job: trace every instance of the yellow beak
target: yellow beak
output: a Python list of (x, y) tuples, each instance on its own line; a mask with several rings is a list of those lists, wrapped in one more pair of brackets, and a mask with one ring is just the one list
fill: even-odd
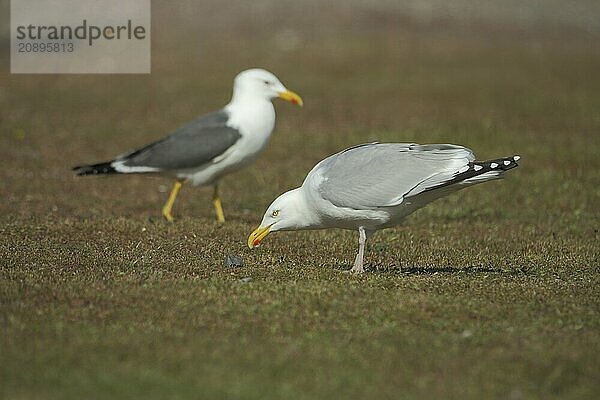
[(295, 92), (288, 90), (286, 90), (280, 93), (279, 92), (279, 97), (294, 104), (301, 106), (303, 106), (303, 101), (301, 97), (297, 94)]
[(270, 228), (272, 224), (263, 228), (261, 227), (260, 226), (251, 233), (248, 238), (248, 247), (251, 249), (260, 245), (261, 241), (270, 233)]

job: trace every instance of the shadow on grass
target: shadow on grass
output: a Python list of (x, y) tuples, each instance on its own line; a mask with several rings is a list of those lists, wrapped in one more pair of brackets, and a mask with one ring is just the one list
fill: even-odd
[[(415, 275), (451, 274), (464, 273), (468, 274), (489, 273), (497, 273), (508, 272), (498, 268), (480, 266), (454, 267), (450, 266), (442, 267), (421, 267), (417, 266), (411, 267), (397, 267), (393, 266), (391, 270), (396, 271), (404, 274)], [(384, 267), (384, 271), (390, 269)]]
[[(484, 274), (493, 273), (509, 275), (530, 275), (529, 271), (525, 268), (510, 269), (512, 270), (482, 266), (474, 266), (456, 267), (450, 266), (438, 267), (432, 266), (426, 267), (420, 266), (406, 267), (394, 265), (387, 266), (371, 264), (365, 266), (365, 272), (378, 273), (387, 273), (409, 275), (427, 275), (446, 274), (450, 275), (455, 274)], [(350, 270), (353, 265), (337, 265), (336, 269), (344, 271)]]

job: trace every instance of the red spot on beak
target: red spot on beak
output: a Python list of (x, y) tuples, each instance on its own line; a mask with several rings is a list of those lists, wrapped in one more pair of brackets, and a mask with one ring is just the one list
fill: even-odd
[(291, 101), (293, 104), (298, 105), (299, 103), (297, 99), (293, 98)]
[(253, 242), (253, 246), (256, 247), (258, 247), (260, 245), (260, 241), (259, 239), (255, 239)]

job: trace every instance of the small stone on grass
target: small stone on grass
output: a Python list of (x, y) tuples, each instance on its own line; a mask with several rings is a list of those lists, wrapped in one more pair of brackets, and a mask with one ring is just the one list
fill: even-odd
[(243, 260), (241, 256), (233, 255), (226, 255), (224, 261), (224, 266), (227, 267), (234, 267), (238, 268), (244, 266), (244, 264)]

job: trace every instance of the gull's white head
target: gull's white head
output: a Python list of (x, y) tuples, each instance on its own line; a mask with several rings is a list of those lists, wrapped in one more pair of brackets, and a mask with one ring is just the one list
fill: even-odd
[(297, 188), (281, 195), (271, 203), (264, 215), (260, 226), (251, 233), (248, 239), (248, 246), (251, 248), (257, 247), (270, 232), (308, 229), (317, 226), (316, 215), (310, 208), (306, 201), (301, 188)]
[(234, 79), (233, 100), (252, 99), (260, 98), (261, 99), (272, 100), (276, 98), (281, 98), (297, 105), (302, 106), (303, 102), (299, 95), (294, 92), (287, 89), (275, 75), (263, 69), (248, 69), (238, 74)]

